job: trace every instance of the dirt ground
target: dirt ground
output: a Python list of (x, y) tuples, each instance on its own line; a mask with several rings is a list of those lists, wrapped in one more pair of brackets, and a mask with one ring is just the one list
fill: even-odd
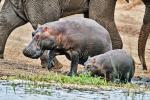
[[(13, 75), (14, 75), (17, 73), (47, 73), (49, 72), (47, 69), (41, 68), (40, 64), (40, 60), (35, 60), (25, 57), (22, 53), (22, 51), (27, 44), (31, 41), (31, 33), (33, 30), (30, 24), (29, 23), (25, 25), (21, 27), (20, 27), (13, 31), (8, 40), (6, 45), (5, 54), (5, 58), (4, 60), (0, 60), (0, 76)], [(118, 3), (116, 9), (115, 18), (117, 26), (122, 38), (124, 46), (124, 49), (128, 51), (134, 58), (136, 63), (136, 71), (135, 75), (137, 76), (138, 75), (150, 76), (150, 45), (150, 41), (148, 41), (146, 49), (146, 61), (148, 65), (148, 68), (149, 70), (144, 72), (142, 70), (141, 64), (138, 57), (137, 52), (137, 41), (141, 25), (142, 25), (142, 21), (144, 13), (144, 5), (142, 4), (132, 8), (131, 6), (133, 5), (129, 4), (122, 4)], [(64, 71), (68, 71), (70, 62), (63, 56), (58, 56), (59, 61), (63, 64), (64, 67), (61, 69), (59, 70)], [(82, 15), (75, 15), (75, 17), (82, 17)], [(82, 68), (82, 66), (79, 67)], [(129, 9), (130, 7), (130, 11)]]

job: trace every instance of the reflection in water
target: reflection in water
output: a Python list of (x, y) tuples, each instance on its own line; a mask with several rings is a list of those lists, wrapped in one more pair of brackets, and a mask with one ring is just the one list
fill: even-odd
[(131, 92), (123, 90), (113, 90), (107, 91), (101, 90), (94, 92), (96, 91), (82, 91), (76, 90), (64, 89), (60, 87), (57, 87), (51, 86), (47, 84), (43, 83), (37, 84), (34, 82), (18, 80), (14, 81), (0, 81), (0, 100), (149, 100), (150, 96), (150, 92), (141, 93), (139, 92)]

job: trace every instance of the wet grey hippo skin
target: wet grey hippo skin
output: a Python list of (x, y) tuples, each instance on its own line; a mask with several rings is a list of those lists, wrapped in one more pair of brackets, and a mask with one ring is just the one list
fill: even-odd
[[(47, 23), (38, 28), (34, 33), (35, 33), (33, 39), (29, 45), (25, 48), (23, 52), (25, 56), (32, 58), (37, 58), (41, 56), (44, 50), (50, 50), (49, 56), (51, 60), (57, 55), (66, 55), (66, 56), (70, 61), (71, 59), (71, 67), (69, 75), (77, 74), (77, 66), (78, 64), (82, 64), (83, 65), (86, 60), (87, 60), (88, 56), (93, 56), (104, 53), (110, 50), (112, 50), (112, 45), (110, 37), (108, 31), (100, 25), (95, 21), (91, 19), (83, 18), (68, 18), (66, 19), (62, 19), (58, 21)], [(52, 63), (51, 61), (49, 62)]]
[[(115, 8), (116, 0), (5, 0), (5, 1), (0, 13), (0, 58), (3, 58), (4, 56), (4, 52), (5, 46), (7, 39), (12, 31), (16, 28), (25, 24), (28, 22), (31, 23), (31, 24), (36, 31), (38, 24), (44, 24), (44, 23), (53, 21), (57, 20), (62, 17), (69, 15), (83, 13), (85, 17), (88, 17), (95, 20), (103, 26), (109, 31), (113, 45), (113, 48), (122, 48), (122, 42), (119, 34), (116, 27), (114, 20), (114, 12)], [(47, 58), (48, 57), (42, 57), (42, 58), (43, 64)]]
[(109, 80), (114, 81), (119, 79), (122, 82), (130, 82), (132, 77), (133, 77), (135, 70), (135, 64), (133, 58), (129, 55), (123, 50), (119, 49), (115, 49), (117, 50), (112, 50), (100, 55), (95, 56), (88, 59), (85, 63), (85, 70), (83, 71), (90, 72), (93, 76), (95, 75), (100, 76), (106, 78), (106, 80)]

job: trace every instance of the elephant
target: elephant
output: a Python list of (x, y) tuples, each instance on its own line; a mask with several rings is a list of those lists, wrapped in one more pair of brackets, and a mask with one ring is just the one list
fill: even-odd
[(145, 5), (145, 14), (143, 20), (143, 24), (141, 28), (138, 40), (138, 55), (140, 60), (142, 64), (143, 70), (147, 70), (147, 67), (145, 59), (145, 50), (146, 44), (150, 31), (150, 0), (142, 0)]
[[(4, 51), (6, 42), (9, 36), (14, 29), (27, 23), (27, 22), (31, 23), (32, 26), (36, 31), (38, 24), (43, 24), (47, 22), (50, 22), (58, 20), (60, 18), (70, 15), (83, 13), (85, 18), (90, 18), (96, 21), (108, 30), (112, 41), (113, 49), (118, 49), (122, 48), (123, 44), (115, 23), (114, 20), (114, 14), (116, 2), (118, 0), (5, 0), (0, 13), (0, 58), (3, 59), (4, 57)], [(41, 58), (41, 62), (43, 66), (47, 62), (46, 57), (46, 56), (42, 57)], [(56, 58), (55, 61), (58, 62)]]

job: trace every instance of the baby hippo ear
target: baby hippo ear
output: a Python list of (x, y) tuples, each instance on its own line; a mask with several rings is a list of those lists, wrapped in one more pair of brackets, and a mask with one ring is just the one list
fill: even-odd
[(94, 58), (92, 62), (94, 65), (96, 63), (96, 59)]
[(89, 59), (92, 57), (88, 56), (88, 60)]
[(84, 62), (84, 68), (86, 66), (87, 62), (88, 61)]

